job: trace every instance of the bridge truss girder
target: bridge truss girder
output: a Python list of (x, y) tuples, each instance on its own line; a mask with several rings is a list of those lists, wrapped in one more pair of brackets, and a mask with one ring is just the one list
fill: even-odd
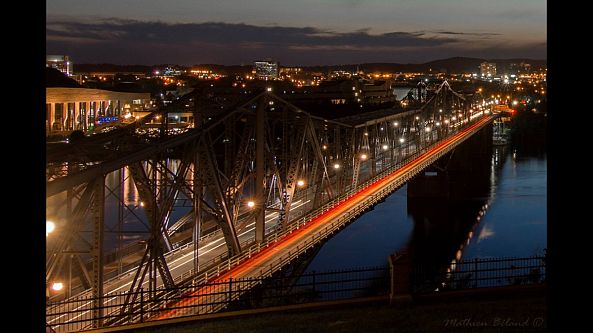
[[(200, 106), (196, 104), (195, 128), (177, 136), (164, 137), (126, 158), (121, 157), (79, 168), (58, 179), (53, 174), (48, 184), (48, 196), (54, 195), (64, 189), (75, 189), (78, 200), (68, 221), (70, 232), (48, 259), (48, 281), (61, 271), (58, 266), (64, 263), (59, 254), (72, 248), (77, 229), (91, 218), (88, 208), (92, 203), (96, 213), (104, 200), (98, 200), (97, 195), (104, 196), (93, 179), (99, 173), (101, 181), (109, 172), (128, 169), (139, 194), (150, 230), (147, 246), (130, 288), (130, 295), (142, 288), (146, 274), (150, 277), (149, 290), (157, 289), (157, 275), (165, 287), (172, 288), (176, 283), (167, 266), (164, 253), (172, 249), (168, 228), (176, 222), (171, 220), (171, 213), (180, 197), (190, 199), (194, 242), (201, 237), (201, 225), (213, 219), (221, 230), (230, 256), (241, 253), (242, 247), (251, 243), (240, 244), (238, 233), (259, 216), (259, 230), (265, 229), (263, 237), (270, 232), (286, 226), (293, 219), (297, 218), (361, 184), (383, 170), (402, 161), (403, 157), (413, 149), (419, 151), (455, 129), (448, 125), (454, 117), (469, 119), (471, 103), (463, 96), (455, 93), (445, 81), (438, 89), (425, 95), (428, 99), (420, 109), (398, 113), (359, 124), (350, 124), (335, 120), (327, 120), (310, 114), (270, 92), (263, 92), (244, 103), (208, 118), (200, 116)], [(81, 265), (80, 272), (101, 296), (103, 294), (98, 285), (103, 282), (99, 275), (85, 273), (85, 265)], [(97, 245), (102, 238), (96, 234), (92, 257), (95, 268), (105, 255), (105, 249)], [(265, 228), (261, 219), (268, 212), (278, 212), (275, 226)], [(95, 214), (94, 233), (102, 233), (104, 221), (100, 214)], [(298, 211), (291, 209), (297, 197), (305, 208)], [(250, 210), (245, 206), (248, 200), (256, 201), (258, 209)], [(167, 161), (173, 157), (180, 163), (172, 168)], [(196, 244), (195, 248), (194, 274), (198, 267)], [(304, 180), (304, 186), (299, 186), (299, 180)]]

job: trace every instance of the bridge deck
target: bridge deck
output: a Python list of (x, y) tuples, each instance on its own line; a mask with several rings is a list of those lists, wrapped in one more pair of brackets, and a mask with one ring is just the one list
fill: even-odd
[[(410, 162), (402, 166), (394, 166), (385, 176), (372, 181), (357, 192), (352, 193), (323, 213), (304, 225), (295, 225), (280, 238), (270, 239), (256, 252), (251, 250), (233, 261), (234, 265), (227, 271), (213, 278), (208, 282), (215, 283), (225, 281), (229, 279), (262, 277), (269, 276), (284, 266), (299, 255), (330, 235), (391, 193), (429, 165), (467, 139), (494, 119), (496, 115), (490, 115), (482, 118), (458, 133), (436, 144), (420, 154)], [(208, 290), (198, 289), (187, 298), (172, 306), (173, 309), (153, 318), (159, 320), (188, 314), (186, 307), (180, 312), (174, 308), (198, 305), (204, 301), (202, 294), (220, 292), (224, 298), (224, 288), (229, 288), (224, 284), (214, 285), (215, 291), (209, 285)], [(203, 309), (196, 308), (196, 313), (203, 313)], [(212, 298), (208, 298), (208, 302), (212, 302)]]

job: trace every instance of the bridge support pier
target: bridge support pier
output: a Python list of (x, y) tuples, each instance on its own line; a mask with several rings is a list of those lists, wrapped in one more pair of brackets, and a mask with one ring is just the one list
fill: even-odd
[(445, 155), (411, 180), (408, 184), (407, 193), (409, 199), (436, 198), (447, 198), (454, 199), (466, 196), (466, 193), (473, 193), (472, 189), (482, 184), (475, 184), (472, 180), (477, 177), (484, 180), (484, 177), (478, 177), (491, 172), (489, 166), (491, 162), (492, 150), (492, 124), (485, 127), (462, 144), (449, 153)]

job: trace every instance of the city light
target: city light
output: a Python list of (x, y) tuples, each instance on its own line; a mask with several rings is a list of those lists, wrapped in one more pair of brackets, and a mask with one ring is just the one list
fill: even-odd
[(365, 154), (363, 154), (359, 157), (363, 160), (366, 160), (367, 159), (367, 155)]
[(399, 141), (401, 143), (402, 143), (406, 140), (404, 138), (400, 138)]
[(59, 291), (63, 289), (63, 283), (61, 282), (56, 282), (52, 284), (52, 290), (57, 291)]
[(430, 132), (431, 128), (430, 130), (430, 127), (426, 127), (425, 130), (426, 132)]
[(416, 116), (415, 119), (418, 120), (420, 119), (419, 116)]
[(388, 150), (389, 146), (388, 148), (388, 145), (383, 145), (382, 148), (384, 150)]
[(253, 201), (249, 201), (248, 200), (247, 205), (249, 208), (253, 208), (255, 206), (255, 202)]
[(518, 103), (519, 102), (515, 100), (511, 103), (514, 105), (517, 105)]
[(340, 168), (340, 164), (336, 163), (335, 165), (334, 163), (334, 169), (339, 169)]
[(396, 127), (398, 126), (398, 122), (397, 121), (392, 124)]
[(297, 182), (297, 186), (301, 187), (305, 185), (305, 181), (303, 180), (298, 180)]
[(267, 87), (266, 91), (267, 89), (267, 92), (271, 92), (272, 90), (272, 88), (271, 87)]
[(326, 150), (327, 149), (327, 145), (323, 145), (322, 148), (322, 149)]
[(141, 201), (140, 204), (141, 207), (144, 207), (144, 202)]
[(49, 236), (47, 235), (55, 230), (55, 223), (51, 221), (47, 220), (49, 221), (46, 221), (46, 236)]

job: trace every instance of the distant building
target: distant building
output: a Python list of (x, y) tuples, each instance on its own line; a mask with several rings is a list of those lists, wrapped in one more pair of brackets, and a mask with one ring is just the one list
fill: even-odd
[(46, 58), (46, 67), (54, 68), (57, 69), (68, 76), (72, 76), (73, 72), (72, 71), (72, 62), (70, 61), (68, 56), (60, 55), (47, 55)]
[(282, 67), (280, 71), (282, 73), (280, 74), (291, 75), (295, 75), (302, 74), (303, 70), (303, 68), (301, 67)]
[(317, 104), (329, 103), (337, 105), (344, 104), (370, 105), (396, 101), (396, 97), (393, 93), (390, 81), (372, 81), (363, 82), (358, 80), (348, 79), (339, 79), (335, 80), (323, 81), (316, 85), (307, 88), (307, 92), (290, 96), (291, 99), (298, 100), (302, 102)]
[(278, 62), (276, 62), (269, 60), (265, 60), (261, 61), (254, 61), (254, 69), (256, 78), (261, 79), (267, 80), (272, 79), (277, 79), (279, 72), (279, 66)]
[(496, 63), (495, 63), (484, 62), (480, 64), (480, 70), (481, 76), (495, 76), (496, 74)]
[(511, 63), (510, 66), (510, 70), (512, 74), (527, 74), (531, 72), (531, 65), (528, 63), (522, 62), (518, 64), (516, 63)]

